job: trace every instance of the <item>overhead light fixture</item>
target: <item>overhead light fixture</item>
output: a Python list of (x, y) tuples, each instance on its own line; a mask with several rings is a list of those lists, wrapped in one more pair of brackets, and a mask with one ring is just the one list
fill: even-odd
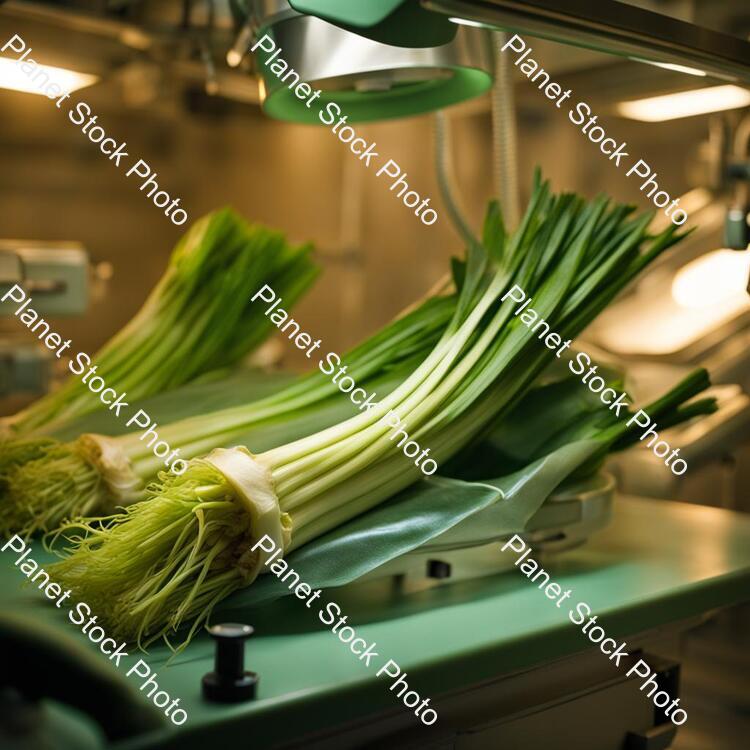
[(722, 85), (690, 90), (677, 93), (621, 102), (616, 107), (617, 113), (630, 119), (648, 122), (658, 122), (715, 112), (738, 108), (750, 105), (750, 90), (734, 85)]
[(672, 71), (699, 77), (706, 77), (706, 72), (699, 69), (677, 64), (654, 61), (641, 58), (633, 57), (631, 59), (637, 62), (646, 64)]
[(62, 91), (75, 91), (91, 85), (99, 80), (98, 76), (78, 72), (58, 67), (36, 64), (34, 78), (28, 76), (22, 71), (18, 61), (0, 56), (0, 88), (21, 92), (39, 95), (44, 95), (44, 89), (39, 87), (35, 80), (40, 75), (44, 74), (49, 81), (53, 81), (58, 84)]
[[(482, 95), (492, 86), (495, 60), (487, 31), (451, 25), (452, 41), (432, 47), (407, 47), (384, 43), (313, 16), (297, 13), (286, 0), (266, 0), (261, 9), (267, 13), (258, 17), (256, 40), (270, 35), (277, 49), (283, 51), (278, 58), (302, 80), (314, 89), (320, 89), (319, 105), (323, 109), (332, 102), (341, 104), (350, 124), (416, 115), (437, 110)], [(288, 121), (320, 124), (319, 111), (304, 104), (266, 64), (262, 52), (256, 51), (256, 67), (265, 82), (260, 92), (263, 109), (269, 116)], [(384, 7), (369, 2), (372, 8)], [(294, 6), (303, 4), (294, 0)]]

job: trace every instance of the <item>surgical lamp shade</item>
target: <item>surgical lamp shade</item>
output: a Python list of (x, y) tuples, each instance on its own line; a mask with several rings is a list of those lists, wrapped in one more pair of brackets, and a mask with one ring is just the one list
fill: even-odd
[(407, 47), (431, 47), (445, 45), (454, 39), (457, 29), (447, 16), (424, 9), (417, 0), (326, 0), (289, 0), (289, 4), (299, 13), (318, 17), (340, 27), (384, 44)]
[[(285, 10), (259, 18), (257, 37), (267, 34), (273, 38), (282, 58), (314, 89), (323, 89), (318, 102), (323, 109), (331, 101), (339, 104), (350, 122), (367, 122), (415, 115), (436, 110), (481, 95), (491, 87), (493, 79), (493, 60), (490, 41), (485, 30), (460, 27), (453, 41), (437, 47), (407, 48), (383, 44), (333, 25), (316, 17), (298, 14), (284, 2)], [(265, 113), (274, 118), (301, 123), (320, 124), (317, 106), (309, 108), (264, 65), (264, 52), (255, 59), (264, 83), (262, 102)]]

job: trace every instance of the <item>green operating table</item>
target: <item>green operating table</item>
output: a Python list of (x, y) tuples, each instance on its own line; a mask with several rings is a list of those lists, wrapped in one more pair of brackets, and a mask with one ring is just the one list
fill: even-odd
[[(560, 717), (582, 709), (589, 718), (604, 715), (613, 701), (623, 722), (642, 723), (654, 710), (633, 679), (626, 679), (568, 618), (565, 609), (555, 607), (518, 569), (506, 573), (416, 589), (397, 579), (381, 579), (323, 592), (320, 602), (336, 601), (364, 641), (375, 641), (383, 662), (392, 658), (404, 671), (410, 688), (431, 699), (439, 720), (427, 728), (388, 690), (394, 680), (359, 661), (304, 603), (291, 596), (243, 616), (257, 631), (246, 645), (246, 667), (260, 675), (257, 700), (233, 705), (209, 704), (201, 698), (201, 677), (213, 668), (213, 641), (204, 633), (168, 665), (165, 647), (152, 647), (144, 658), (156, 673), (159, 688), (178, 698), (190, 717), (180, 729), (164, 719), (159, 727), (111, 744), (121, 749), (233, 747), (240, 748), (299, 747), (452, 747), (469, 749), (494, 746), (515, 747), (514, 733), (523, 728), (524, 748), (569, 746), (553, 741)], [(554, 580), (573, 591), (572, 600), (587, 601), (611, 637), (626, 640), (635, 652), (669, 638), (670, 629), (694, 622), (712, 611), (750, 599), (750, 518), (713, 508), (635, 498), (616, 498), (612, 524), (580, 547), (541, 561)], [(0, 586), (4, 611), (53, 626), (63, 649), (73, 637), (105, 668), (130, 685), (138, 702), (149, 703), (137, 689), (143, 681), (116, 668), (38, 590), (26, 586), (8, 551), (0, 554)], [(66, 674), (44, 669), (38, 680), (65, 683)], [(589, 733), (613, 731), (611, 722), (593, 722)], [(534, 722), (532, 735), (524, 718), (540, 711), (548, 718)], [(600, 736), (591, 747), (607, 748), (611, 738)], [(48, 560), (35, 540), (32, 554), (39, 560)], [(510, 555), (494, 544), (490, 554)]]

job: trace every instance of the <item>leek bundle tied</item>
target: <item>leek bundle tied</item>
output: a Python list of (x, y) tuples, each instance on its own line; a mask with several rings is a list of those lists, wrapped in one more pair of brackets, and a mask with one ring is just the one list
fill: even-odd
[(80, 535), (69, 536), (72, 554), (54, 566), (55, 579), (77, 591), (118, 635), (141, 642), (171, 633), (192, 619), (192, 633), (226, 595), (250, 584), (263, 571), (267, 556), (257, 543), (266, 537), (287, 554), (398, 493), (427, 473), (403, 450), (404, 439), (396, 424), (436, 463), (445, 462), (491, 425), (519, 400), (555, 355), (517, 315), (509, 292), (516, 286), (524, 291), (538, 315), (565, 338), (573, 338), (650, 262), (679, 239), (673, 226), (656, 236), (648, 233), (649, 216), (632, 218), (633, 209), (598, 198), (589, 203), (572, 194), (552, 195), (548, 184), (536, 179), (531, 202), (517, 231), (507, 236), (497, 204), (489, 207), (481, 245), (470, 246), (466, 262), (456, 267), (458, 294), (453, 314), (435, 345), (415, 370), (373, 408), (316, 433), (255, 455), (251, 446), (219, 449), (192, 461), (182, 476), (164, 474), (147, 490), (147, 498), (101, 524), (82, 524)]

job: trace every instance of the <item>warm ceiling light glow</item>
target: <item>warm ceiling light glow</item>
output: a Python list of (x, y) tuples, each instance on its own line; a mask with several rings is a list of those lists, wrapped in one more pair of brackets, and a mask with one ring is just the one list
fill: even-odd
[(226, 61), (229, 66), (233, 68), (239, 66), (242, 61), (243, 57), (242, 53), (234, 49), (230, 49), (226, 55)]
[(619, 114), (628, 118), (649, 122), (657, 122), (737, 108), (750, 105), (750, 90), (734, 85), (722, 85), (713, 87), (703, 88), (619, 103), (616, 109)]
[(689, 263), (677, 272), (672, 283), (672, 297), (677, 304), (684, 308), (695, 309), (735, 303), (741, 307), (748, 303), (747, 283), (750, 272), (750, 251), (741, 252), (725, 249), (720, 249), (706, 254)]
[(38, 74), (44, 80), (43, 73), (49, 81), (57, 83), (63, 92), (72, 92), (90, 85), (99, 80), (97, 76), (57, 67), (37, 64), (35, 68), (34, 77), (26, 75), (21, 69), (21, 65), (12, 59), (0, 57), (0, 88), (40, 95), (44, 95), (44, 87), (40, 88), (35, 79)]
[(262, 76), (258, 76), (257, 80), (258, 84), (258, 90), (259, 100), (262, 105), (267, 97), (267, 91), (266, 87), (265, 82)]
[(638, 58), (631, 58), (632, 60), (664, 69), (700, 77), (705, 77), (706, 75), (705, 71), (677, 64), (660, 62)]

